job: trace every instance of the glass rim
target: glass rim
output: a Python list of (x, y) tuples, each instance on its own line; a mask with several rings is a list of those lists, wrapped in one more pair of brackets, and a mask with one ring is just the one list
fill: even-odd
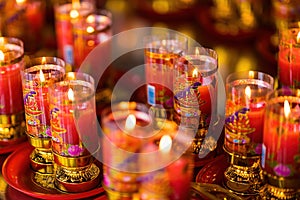
[(250, 79), (259, 80), (266, 82), (273, 88), (274, 86), (274, 79), (270, 74), (260, 71), (250, 70), (246, 70), (244, 71), (239, 71), (231, 73), (226, 77), (226, 84), (228, 84), (237, 80), (246, 80)]
[(15, 64), (21, 61), (24, 57), (24, 42), (20, 39), (16, 37), (12, 37), (0, 36), (0, 47), (5, 47), (7, 45), (15, 45), (20, 48), (14, 49), (20, 53), (21, 54), (17, 56), (13, 59), (9, 61), (0, 61), (0, 67), (5, 66), (11, 64)]

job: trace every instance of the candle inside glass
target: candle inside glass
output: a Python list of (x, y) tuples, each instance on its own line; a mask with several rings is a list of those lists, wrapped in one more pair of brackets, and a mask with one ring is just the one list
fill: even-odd
[(77, 1), (69, 1), (61, 3), (57, 2), (54, 7), (56, 37), (58, 49), (58, 56), (64, 59), (66, 63), (72, 66), (74, 65), (74, 53), (73, 30), (73, 24), (78, 20), (85, 17), (91, 13), (95, 10), (95, 6), (92, 0), (85, 0), (81, 2)]
[(95, 112), (95, 94), (94, 81), (92, 77), (86, 74), (70, 72), (66, 74), (66, 78), (62, 81), (54, 84), (49, 88), (50, 104), (50, 118), (52, 137), (52, 148), (53, 152), (59, 155), (67, 157), (75, 157), (89, 155), (97, 151), (98, 146), (97, 125), (96, 127), (97, 118)]
[(93, 13), (82, 19), (81, 19), (74, 23), (74, 50), (75, 72), (79, 68), (81, 64), (88, 54), (98, 45), (104, 42), (109, 39), (112, 35), (112, 28), (111, 30), (112, 22), (112, 17), (110, 12), (106, 10), (98, 10)]
[(299, 167), (300, 165), (299, 159), (300, 153), (300, 126), (299, 122), (300, 114), (300, 94), (299, 90), (290, 90), (278, 89), (269, 95), (266, 108), (266, 114), (264, 120), (263, 154), (262, 155), (262, 166), (264, 171), (267, 175), (267, 182), (272, 185), (275, 182), (281, 178), (284, 183), (282, 186), (274, 185), (278, 187), (299, 189), (300, 185), (299, 183), (300, 175)]
[(281, 30), (280, 29), (278, 60), (278, 73), (279, 79), (281, 86), (285, 86), (295, 88), (300, 88), (300, 30), (299, 23), (294, 22), (296, 23), (289, 23), (287, 27)]
[(263, 120), (266, 101), (266, 95), (273, 90), (273, 78), (267, 74), (261, 72), (249, 71), (242, 72), (237, 72), (228, 76), (226, 80), (226, 109), (225, 132), (225, 140), (224, 147), (226, 151), (235, 154), (247, 156), (260, 156), (261, 152), (263, 132)]
[(50, 121), (49, 98), (49, 91), (48, 89), (50, 85), (56, 82), (63, 80), (65, 72), (65, 65), (64, 61), (58, 58), (54, 57), (41, 57), (37, 58), (34, 58), (30, 60), (22, 71), (22, 75), (23, 95), (25, 110), (26, 118), (26, 124), (27, 134), (39, 138), (51, 138)]

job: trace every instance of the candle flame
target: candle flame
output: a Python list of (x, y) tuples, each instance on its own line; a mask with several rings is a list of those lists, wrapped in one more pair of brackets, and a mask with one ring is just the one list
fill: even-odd
[(291, 111), (290, 106), (288, 100), (285, 100), (284, 103), (284, 114), (286, 118), (288, 118)]
[(297, 39), (296, 37), (297, 40), (297, 43), (300, 43), (300, 30), (297, 35)]
[(88, 26), (86, 30), (88, 34), (89, 33), (92, 33), (96, 30), (91, 26)]
[(75, 9), (79, 9), (80, 7), (80, 0), (72, 0), (72, 8)]
[(70, 17), (74, 19), (78, 17), (79, 16), (79, 12), (78, 11), (74, 9), (75, 10), (71, 10), (70, 13)]
[(16, 0), (16, 2), (18, 5), (22, 4), (26, 2), (26, 0)]
[(252, 98), (251, 97), (251, 90), (250, 86), (247, 86), (245, 89), (245, 94), (248, 99)]
[(254, 77), (254, 71), (249, 71), (249, 78), (253, 79)]
[(0, 61), (4, 61), (4, 54), (0, 49)]
[(196, 78), (198, 75), (198, 71), (196, 67), (193, 71), (192, 76), (192, 77)]
[(200, 55), (200, 51), (199, 48), (196, 48), (195, 51), (195, 55), (198, 55), (196, 56)]
[(39, 78), (41, 82), (45, 82), (45, 78), (43, 73), (41, 69), (39, 71)]
[(89, 15), (86, 20), (88, 24), (89, 23), (93, 23), (97, 20), (96, 19), (94, 15)]
[(159, 150), (160, 150), (164, 153), (169, 153), (171, 151), (172, 143), (172, 138), (168, 135), (163, 135), (161, 139), (160, 138), (159, 146)]
[(136, 125), (136, 117), (132, 114), (130, 114), (126, 119), (125, 125), (125, 129), (128, 131), (130, 131), (134, 129)]
[(70, 101), (74, 101), (75, 99), (73, 90), (70, 88), (69, 87), (68, 94), (68, 98)]

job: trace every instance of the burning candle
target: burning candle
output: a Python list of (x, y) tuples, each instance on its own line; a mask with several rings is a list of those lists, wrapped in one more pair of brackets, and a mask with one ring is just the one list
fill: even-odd
[(273, 78), (270, 76), (260, 72), (248, 71), (246, 72), (239, 72), (231, 74), (227, 78), (227, 98), (226, 102), (225, 143), (225, 148), (227, 151), (241, 155), (256, 156), (261, 154), (262, 137), (263, 129), (263, 120), (266, 101), (266, 94), (273, 90)]
[(64, 59), (66, 63), (72, 66), (74, 65), (74, 55), (73, 32), (73, 24), (78, 20), (85, 17), (91, 13), (95, 10), (95, 6), (92, 0), (86, 0), (82, 2), (75, 0), (70, 1), (72, 2), (60, 4), (56, 4), (54, 9), (55, 15), (55, 23), (56, 35), (58, 50), (58, 55)]
[[(167, 37), (155, 36), (151, 36), (145, 39), (146, 46), (145, 49), (145, 56), (146, 70), (145, 68), (147, 87), (147, 101), (149, 105), (153, 106), (158, 109), (158, 110), (162, 108), (166, 109), (167, 118), (171, 119), (173, 111), (173, 70), (174, 60), (179, 57), (182, 52), (186, 50), (187, 46), (187, 39), (183, 36), (176, 34), (170, 34), (171, 36)], [(166, 116), (160, 116), (158, 111), (157, 118), (162, 118)]]
[(104, 42), (109, 39), (112, 35), (112, 28), (111, 30), (112, 22), (112, 16), (110, 12), (106, 10), (97, 10), (97, 11), (78, 21), (74, 23), (74, 52), (75, 70), (76, 72), (85, 58), (96, 46)]
[(281, 30), (280, 35), (279, 49), (278, 56), (278, 70), (279, 80), (281, 85), (296, 88), (300, 88), (300, 44), (300, 30), (299, 25), (300, 24), (296, 23), (294, 24), (290, 24), (288, 28)]
[(25, 110), (26, 118), (26, 124), (27, 134), (39, 138), (51, 138), (50, 123), (49, 96), (49, 86), (54, 83), (63, 80), (65, 73), (65, 65), (64, 61), (58, 58), (54, 57), (40, 57), (38, 58), (34, 58), (29, 61), (26, 66), (22, 71), (22, 75), (23, 95)]
[(67, 157), (75, 157), (89, 155), (97, 150), (98, 146), (96, 120), (97, 122), (95, 111), (94, 81), (92, 77), (87, 74), (68, 72), (66, 76), (65, 80), (54, 84), (49, 88), (50, 104), (50, 118), (52, 137), (52, 149), (56, 154)]
[(23, 42), (17, 38), (7, 37), (0, 37), (0, 102), (0, 108), (1, 120), (0, 125), (1, 129), (0, 133), (1, 137), (1, 142), (6, 143), (16, 141), (20, 136), (24, 135), (24, 128), (22, 124), (24, 123), (24, 108), (22, 95), (22, 91), (21, 70), (24, 66), (24, 58), (23, 60), (24, 53)]
[(266, 109), (266, 114), (264, 120), (263, 152), (262, 157), (262, 166), (266, 176), (267, 183), (275, 187), (297, 190), (300, 186), (299, 182), (300, 176), (300, 170), (299, 172), (300, 163), (299, 159), (300, 153), (300, 126), (299, 122), (300, 114), (300, 94), (299, 90), (289, 90), (279, 89), (269, 94)]
[(217, 106), (217, 80), (216, 73), (218, 68), (217, 55), (214, 50), (200, 47), (197, 47), (188, 52), (184, 52), (182, 56), (175, 61), (174, 70), (174, 81), (173, 85), (174, 91), (174, 120), (179, 124), (188, 127), (194, 127), (196, 131), (203, 134), (197, 134), (195, 140), (194, 151), (197, 155), (201, 147), (201, 142), (206, 134), (211, 121), (214, 123), (217, 118), (216, 116)]

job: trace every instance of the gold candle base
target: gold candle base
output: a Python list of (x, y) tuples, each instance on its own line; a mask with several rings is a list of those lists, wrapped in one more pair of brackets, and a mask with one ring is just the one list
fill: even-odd
[(100, 181), (100, 170), (97, 165), (93, 163), (94, 159), (91, 155), (87, 156), (75, 157), (67, 157), (63, 156), (53, 153), (56, 166), (55, 175), (55, 186), (60, 190), (66, 192), (74, 193), (83, 192), (93, 189), (99, 185)]
[(103, 184), (103, 187), (106, 193), (108, 200), (131, 200), (136, 198), (134, 197), (136, 196), (137, 198), (136, 199), (140, 199), (138, 198), (139, 193), (122, 192), (116, 191), (105, 186), (105, 184)]
[(230, 165), (224, 173), (224, 182), (225, 186), (231, 191), (240, 195), (258, 195), (264, 185), (264, 180), (263, 173), (262, 169), (260, 165), (260, 156), (252, 157), (244, 157), (232, 154), (228, 152), (230, 156)]
[(22, 112), (12, 115), (0, 115), (0, 145), (7, 145), (16, 144), (26, 140), (26, 136), (25, 131), (26, 127), (25, 126), (25, 119), (24, 112)]
[(32, 169), (36, 172), (37, 172), (45, 174), (53, 174), (54, 170), (53, 161), (53, 156), (51, 146), (51, 138), (38, 138), (28, 134), (29, 143), (35, 148), (30, 155), (30, 164)]
[(56, 189), (54, 183), (55, 179), (55, 175), (53, 174), (46, 174), (34, 171), (32, 178), (32, 181), (39, 186), (45, 189), (47, 189), (51, 190)]

